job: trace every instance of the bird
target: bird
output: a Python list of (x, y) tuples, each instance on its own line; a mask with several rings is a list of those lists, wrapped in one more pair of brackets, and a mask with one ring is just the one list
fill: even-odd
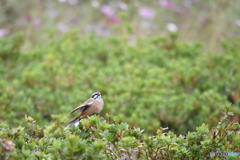
[(72, 125), (76, 126), (74, 127), (78, 126), (79, 123), (81, 119), (88, 117), (94, 114), (97, 114), (101, 112), (104, 106), (104, 102), (102, 98), (101, 93), (98, 91), (97, 91), (93, 93), (90, 98), (80, 105), (74, 109), (70, 112), (71, 114), (77, 111), (80, 111), (80, 114), (75, 117), (69, 121), (66, 125), (66, 129), (67, 128)]

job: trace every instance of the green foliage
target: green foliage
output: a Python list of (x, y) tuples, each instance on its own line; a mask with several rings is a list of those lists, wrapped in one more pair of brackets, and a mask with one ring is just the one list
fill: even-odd
[[(102, 114), (108, 113), (113, 115), (117, 115), (133, 126), (137, 126), (143, 128), (148, 132), (155, 132), (159, 126), (167, 126), (172, 130), (182, 133), (192, 130), (203, 123), (207, 123), (211, 126), (217, 123), (221, 116), (223, 108), (222, 106), (230, 101), (235, 104), (233, 112), (239, 113), (239, 86), (240, 76), (239, 71), (240, 61), (240, 57), (238, 48), (224, 43), (225, 53), (218, 54), (202, 53), (199, 44), (192, 43), (190, 44), (176, 42), (176, 37), (169, 39), (158, 38), (158, 37), (146, 39), (136, 39), (134, 46), (128, 45), (129, 38), (112, 38), (101, 39), (94, 37), (79, 38), (75, 32), (70, 32), (59, 39), (40, 44), (30, 51), (20, 52), (18, 47), (20, 42), (19, 38), (12, 38), (0, 41), (3, 45), (1, 53), (2, 57), (10, 57), (7, 61), (2, 60), (0, 64), (0, 71), (1, 75), (0, 84), (0, 108), (5, 111), (0, 113), (0, 118), (15, 126), (20, 125), (25, 114), (32, 116), (40, 125), (45, 124), (52, 119), (51, 114), (57, 114), (68, 113), (72, 108), (87, 99), (92, 92), (97, 90), (101, 91), (106, 104)], [(18, 59), (10, 58), (12, 53), (18, 53)], [(49, 38), (54, 37), (53, 33)]]
[(210, 152), (222, 152), (233, 151), (235, 146), (239, 145), (239, 141), (234, 141), (235, 139), (240, 137), (236, 132), (240, 127), (238, 123), (234, 123), (228, 120), (227, 117), (223, 118), (216, 127), (210, 131), (208, 126), (204, 124), (196, 129), (196, 131), (188, 133), (186, 137), (182, 136), (178, 136), (171, 132), (166, 132), (163, 128), (159, 128), (155, 136), (150, 136), (143, 133), (143, 131), (138, 128), (130, 128), (126, 123), (113, 121), (111, 115), (104, 119), (97, 116), (93, 116), (88, 119), (83, 119), (78, 128), (72, 127), (65, 129), (63, 127), (65, 122), (62, 120), (57, 118), (54, 123), (44, 127), (39, 127), (31, 117), (26, 117), (26, 127), (9, 128), (6, 124), (1, 124), (0, 129), (0, 158), (3, 159), (84, 159), (88, 160), (103, 159), (125, 159), (129, 160), (136, 159), (149, 159), (153, 160), (162, 159), (208, 159), (213, 158), (215, 159), (223, 157), (210, 157)]
[(0, 38), (0, 60), (3, 59), (3, 60), (5, 59), (17, 57), (19, 53), (20, 48), (24, 41), (23, 40), (24, 38), (22, 34), (16, 34), (7, 39)]
[[(17, 35), (0, 41), (0, 72), (1, 76), (0, 81), (0, 159), (120, 159), (210, 159), (210, 152), (232, 152), (239, 147), (239, 124), (235, 123), (239, 118), (240, 90), (239, 86), (240, 78), (239, 70), (240, 64), (240, 57), (238, 43), (231, 43), (223, 42), (225, 53), (214, 54), (201, 52), (201, 45), (196, 43), (177, 43), (177, 35), (173, 35), (168, 39), (160, 38), (136, 39), (133, 46), (128, 44), (129, 37), (99, 39), (95, 37), (78, 37), (75, 32), (71, 32), (58, 39), (53, 39), (45, 42), (28, 51), (21, 51), (20, 48), (24, 37)], [(67, 114), (72, 108), (85, 100), (96, 90), (101, 91), (105, 102), (105, 106), (102, 114), (104, 118), (95, 116), (82, 120), (78, 128), (72, 127), (68, 129), (63, 128), (68, 119)], [(169, 127), (168, 132), (163, 127)], [(225, 110), (225, 117), (221, 118)]]

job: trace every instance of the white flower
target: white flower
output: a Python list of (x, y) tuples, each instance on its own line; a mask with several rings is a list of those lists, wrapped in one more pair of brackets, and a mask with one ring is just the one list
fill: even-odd
[(240, 27), (240, 19), (238, 19), (235, 21), (236, 25)]
[(100, 5), (98, 1), (94, 0), (95, 1), (91, 1), (91, 6), (94, 8), (99, 8)]
[(76, 5), (78, 2), (78, 0), (68, 0), (68, 3), (71, 5)]
[(128, 5), (127, 4), (123, 2), (119, 2), (119, 8), (123, 10), (127, 10), (128, 9)]
[(63, 23), (58, 23), (57, 25), (57, 29), (61, 32), (65, 32), (69, 31), (70, 27), (69, 29), (69, 26)]
[(177, 32), (178, 31), (178, 27), (173, 23), (168, 23), (167, 26), (167, 30), (170, 32)]
[(66, 1), (66, 0), (57, 0), (61, 3), (67, 2)]

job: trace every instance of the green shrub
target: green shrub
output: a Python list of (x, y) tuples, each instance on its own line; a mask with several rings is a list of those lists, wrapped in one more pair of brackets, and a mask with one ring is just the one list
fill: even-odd
[(211, 159), (224, 158), (222, 157), (210, 157), (210, 152), (230, 152), (234, 151), (235, 147), (239, 145), (239, 141), (234, 140), (240, 137), (236, 132), (240, 127), (238, 123), (234, 123), (228, 120), (227, 117), (223, 118), (215, 128), (210, 131), (208, 126), (204, 124), (199, 127), (193, 132), (189, 132), (185, 137), (181, 135), (177, 136), (172, 132), (168, 132), (163, 128), (159, 128), (155, 136), (146, 135), (140, 128), (130, 128), (129, 124), (112, 120), (116, 117), (106, 116), (106, 120), (97, 116), (93, 116), (88, 119), (83, 119), (78, 128), (72, 127), (65, 129), (63, 128), (65, 121), (59, 116), (55, 116), (55, 122), (43, 127), (39, 127), (31, 117), (26, 117), (26, 127), (11, 128), (5, 124), (1, 124), (0, 129), (0, 159), (84, 159), (88, 160), (93, 159), (125, 159), (129, 160), (136, 159), (149, 159), (153, 160), (160, 159)]
[(11, 58), (15, 58), (17, 57), (19, 53), (21, 48), (24, 41), (24, 38), (22, 34), (16, 34), (7, 39), (0, 38), (0, 59), (7, 60), (5, 59)]
[[(42, 126), (52, 119), (51, 114), (58, 114), (67, 113), (73, 108), (88, 98), (92, 92), (98, 90), (102, 92), (103, 98), (106, 103), (103, 114), (108, 113), (113, 115), (117, 115), (131, 125), (143, 128), (148, 132), (154, 132), (161, 126), (165, 127), (167, 126), (173, 131), (180, 133), (185, 133), (190, 130), (194, 130), (196, 126), (207, 123), (210, 127), (218, 122), (222, 114), (222, 106), (229, 103), (229, 99), (234, 105), (234, 112), (239, 113), (239, 85), (240, 78), (239, 69), (240, 63), (237, 45), (224, 43), (225, 53), (214, 54), (201, 52), (201, 48), (199, 44), (192, 43), (188, 44), (160, 38), (137, 39), (134, 46), (128, 45), (128, 38), (117, 38), (111, 37), (104, 39), (93, 37), (78, 37), (76, 33), (71, 32), (58, 39), (53, 39), (39, 45), (28, 51), (21, 51), (17, 60), (11, 58), (6, 61), (2, 60), (0, 64), (0, 71), (1, 75), (0, 84), (0, 108), (5, 111), (0, 113), (0, 117), (5, 121), (14, 126), (20, 125), (25, 114), (32, 116)], [(6, 39), (4, 43), (9, 45), (18, 44), (19, 40), (14, 41), (10, 37), (10, 40)], [(17, 47), (3, 53), (4, 57), (8, 57), (14, 52)]]
[[(58, 39), (49, 40), (27, 51), (21, 49), (23, 37), (18, 35), (0, 41), (0, 95), (0, 153), (1, 159), (141, 159), (215, 159), (224, 157), (210, 157), (210, 152), (234, 152), (239, 146), (239, 124), (234, 122), (239, 121), (240, 90), (239, 86), (240, 78), (239, 70), (240, 60), (238, 43), (223, 42), (224, 53), (202, 53), (200, 43), (180, 43), (175, 39), (154, 38), (136, 39), (134, 46), (128, 45), (128, 37), (115, 38), (111, 37), (104, 39), (93, 37), (80, 37), (72, 31)], [(105, 104), (102, 114), (104, 118), (96, 116), (82, 120), (78, 128), (63, 129), (68, 119), (67, 114), (73, 108), (88, 98), (96, 90), (101, 90)], [(227, 107), (227, 112), (223, 119), (223, 110)], [(165, 131), (167, 126), (170, 131)]]

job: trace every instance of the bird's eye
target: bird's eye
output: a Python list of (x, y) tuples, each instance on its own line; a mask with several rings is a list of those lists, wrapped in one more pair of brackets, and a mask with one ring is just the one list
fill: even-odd
[(91, 97), (95, 99), (100, 95), (96, 94), (95, 94)]

